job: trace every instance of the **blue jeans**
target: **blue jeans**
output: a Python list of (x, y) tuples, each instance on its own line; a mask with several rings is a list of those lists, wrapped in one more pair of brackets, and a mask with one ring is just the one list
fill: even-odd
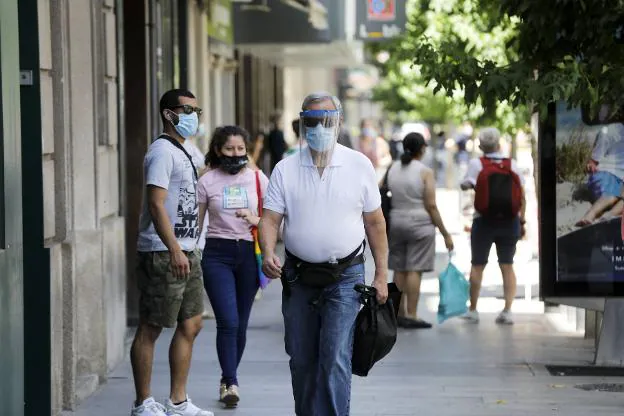
[(286, 289), (283, 295), (282, 310), (285, 326), (285, 349), (290, 358), (290, 365), (296, 416), (349, 416), (352, 372), (351, 362), (355, 321), (360, 308), (359, 295), (353, 288), (358, 283), (364, 283), (364, 264), (351, 266), (345, 270), (342, 281), (322, 289), (311, 288), (300, 284), (291, 264), (287, 261), (283, 271), (285, 283), (289, 285), (290, 293)]
[(217, 353), (222, 372), (221, 382), (229, 385), (238, 385), (237, 374), (237, 369), (242, 358), (246, 342), (246, 333), (251, 310), (258, 287), (258, 273), (253, 244), (251, 241), (207, 238), (202, 260), (202, 267), (204, 279), (204, 286), (215, 314), (217, 329)]

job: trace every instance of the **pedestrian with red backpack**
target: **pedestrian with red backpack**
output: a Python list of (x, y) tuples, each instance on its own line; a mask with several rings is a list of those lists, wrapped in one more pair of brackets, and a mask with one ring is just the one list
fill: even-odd
[(495, 128), (484, 128), (479, 134), (479, 147), (484, 155), (469, 162), (466, 176), (461, 184), (462, 190), (475, 189), (474, 203), (475, 209), (471, 234), (472, 265), (470, 275), (470, 309), (464, 317), (468, 322), (479, 323), (477, 306), (484, 269), (487, 263), (492, 244), (496, 245), (497, 256), (503, 279), (505, 306), (495, 321), (499, 324), (513, 324), (511, 308), (516, 292), (516, 277), (513, 267), (513, 263), (517, 242), (525, 233), (525, 203), (524, 183), (515, 161), (502, 155), (500, 148), (500, 132)]

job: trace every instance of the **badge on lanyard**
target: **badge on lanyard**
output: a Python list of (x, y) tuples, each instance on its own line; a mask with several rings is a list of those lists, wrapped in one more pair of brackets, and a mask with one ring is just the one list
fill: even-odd
[(244, 187), (240, 186), (225, 186), (223, 192), (223, 203), (225, 209), (237, 209), (248, 208), (248, 202), (247, 191)]

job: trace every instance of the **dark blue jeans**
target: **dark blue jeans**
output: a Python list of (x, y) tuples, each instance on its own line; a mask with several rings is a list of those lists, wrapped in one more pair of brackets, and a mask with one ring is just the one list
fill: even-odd
[(290, 358), (290, 365), (296, 416), (349, 416), (352, 372), (351, 364), (355, 321), (360, 308), (359, 295), (354, 289), (355, 284), (364, 282), (364, 264), (355, 265), (346, 269), (340, 282), (322, 289), (315, 289), (300, 284), (296, 275), (287, 260), (284, 270), (284, 279), (290, 290), (284, 292), (282, 307), (285, 325), (285, 349)]
[(253, 245), (251, 241), (207, 238), (202, 260), (202, 265), (205, 288), (215, 314), (217, 329), (217, 353), (222, 372), (221, 382), (229, 385), (238, 385), (237, 374), (237, 369), (242, 358), (246, 342), (246, 333), (251, 310), (258, 287), (258, 274)]

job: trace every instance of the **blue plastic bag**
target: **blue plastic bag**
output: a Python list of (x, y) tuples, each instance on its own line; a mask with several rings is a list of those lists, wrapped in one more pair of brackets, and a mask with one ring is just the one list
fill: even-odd
[(439, 276), (439, 295), (440, 297), (438, 309), (437, 318), (439, 324), (443, 323), (447, 319), (465, 314), (468, 309), (467, 304), (469, 297), (470, 284), (465, 278), (462, 272), (453, 265), (449, 258), (448, 266)]

